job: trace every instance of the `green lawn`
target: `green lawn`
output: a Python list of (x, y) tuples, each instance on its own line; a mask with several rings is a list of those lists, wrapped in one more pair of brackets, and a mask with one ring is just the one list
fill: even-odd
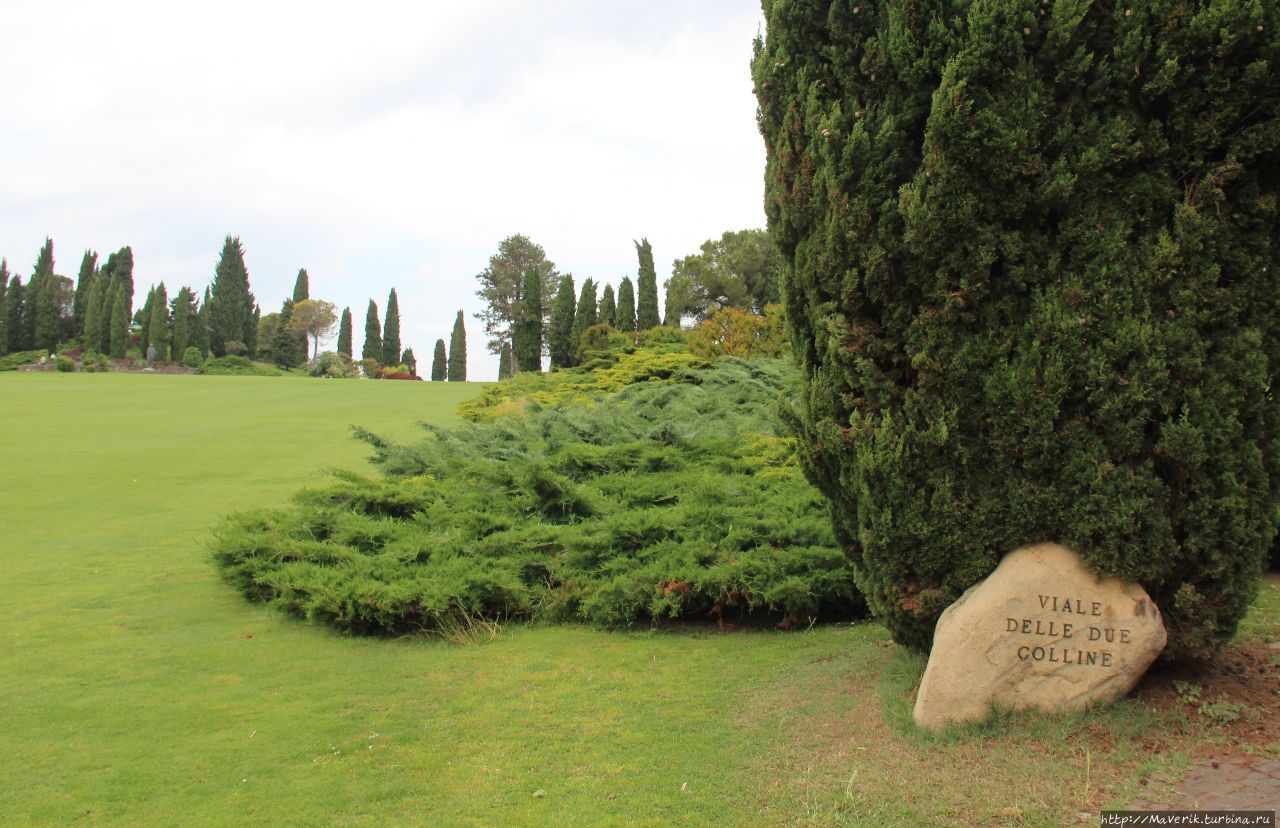
[(798, 633), (686, 631), (610, 633), (575, 627), (507, 629), (498, 639), (463, 647), (433, 640), (357, 640), (281, 617), (244, 601), (217, 580), (205, 547), (212, 522), (231, 510), (281, 502), (325, 467), (363, 468), (363, 447), (347, 436), (350, 423), (403, 439), (417, 419), (454, 422), (454, 406), (481, 388), (471, 384), (285, 380), (268, 378), (0, 373), (0, 636), (0, 816), (5, 824), (635, 824), (922, 824), (934, 821), (1056, 825), (1133, 788), (1142, 768), (1174, 762), (1119, 737), (1144, 719), (1133, 709), (1046, 725), (1012, 724), (967, 739), (931, 742), (885, 721), (880, 696), (892, 711), (914, 667), (874, 624), (831, 626)]

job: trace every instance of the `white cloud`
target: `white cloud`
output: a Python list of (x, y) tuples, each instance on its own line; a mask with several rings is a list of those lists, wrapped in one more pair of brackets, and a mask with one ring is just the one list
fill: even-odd
[(84, 247), (105, 251), (133, 244), (139, 283), (207, 284), (225, 233), (241, 235), (255, 291), (267, 312), (279, 306), (301, 265), (309, 269), (313, 293), (352, 307), (359, 341), (368, 296), (382, 307), (391, 286), (399, 292), (404, 340), (427, 362), (435, 338), (446, 338), (458, 307), (467, 310), (471, 377), (493, 378), (497, 362), (483, 348), (474, 278), (503, 237), (519, 231), (541, 243), (562, 271), (611, 282), (636, 271), (632, 239), (647, 236), (654, 245), (661, 281), (673, 260), (727, 229), (762, 225), (763, 148), (755, 127), (748, 62), (760, 15), (752, 5), (724, 0), (678, 3), (507, 2), (490, 0), (465, 4), (366, 3), (362, 6), (233, 2), (194, 9), (168, 3), (49, 3), (8, 8), (0, 74), (21, 81), (0, 86), (0, 181), (0, 252), (25, 274), (46, 234), (54, 237), (60, 272), (73, 274)]

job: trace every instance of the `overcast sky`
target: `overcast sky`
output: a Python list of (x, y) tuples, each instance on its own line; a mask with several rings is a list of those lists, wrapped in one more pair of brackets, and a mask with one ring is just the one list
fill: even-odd
[(403, 343), (412, 346), (426, 373), (435, 339), (447, 339), (457, 309), (467, 312), (470, 379), (495, 379), (498, 360), (484, 349), (475, 279), (503, 238), (521, 232), (543, 246), (560, 271), (613, 284), (637, 271), (633, 240), (646, 235), (654, 246), (660, 285), (673, 261), (726, 230), (763, 226), (763, 145), (756, 128), (748, 60), (762, 17), (752, 0), (584, 0), (321, 3), (52, 2), (4, 4), (0, 78), (0, 253), (26, 281), (46, 235), (54, 239), (57, 272), (74, 277), (86, 247), (104, 254), (129, 243), (135, 252), (136, 304), (153, 282), (203, 289), (210, 281), (225, 235), (240, 236), (252, 285), (265, 313), (279, 308), (301, 266), (309, 271), (312, 296), (353, 308), (357, 354), (369, 297), (382, 309), (391, 286), (399, 292)]

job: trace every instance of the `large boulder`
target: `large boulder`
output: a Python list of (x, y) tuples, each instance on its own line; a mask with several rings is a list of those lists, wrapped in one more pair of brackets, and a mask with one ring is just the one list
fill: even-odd
[(1142, 587), (1113, 578), (1100, 579), (1083, 567), (1078, 554), (1059, 544), (1045, 543), (1021, 548), (1007, 555), (990, 576), (969, 589), (941, 615), (936, 627), (932, 650), (914, 708), (914, 719), (920, 727), (931, 728), (984, 719), (994, 709), (1036, 708), (1050, 712), (1073, 711), (1116, 700), (1129, 692), (1164, 648), (1167, 638), (1160, 612)]

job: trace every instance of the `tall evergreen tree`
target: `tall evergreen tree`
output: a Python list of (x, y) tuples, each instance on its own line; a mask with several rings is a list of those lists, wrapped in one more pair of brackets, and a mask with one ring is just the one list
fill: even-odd
[(616, 312), (616, 327), (620, 330), (626, 332), (633, 332), (637, 330), (637, 323), (634, 287), (630, 277), (624, 277), (619, 284)]
[(592, 279), (588, 278), (583, 282), (575, 314), (572, 341), (575, 353), (580, 343), (583, 332), (589, 327), (597, 323), (597, 309), (596, 286)]
[(104, 297), (107, 286), (108, 280), (99, 273), (92, 281), (89, 294), (86, 301), (86, 312), (83, 342), (86, 350), (100, 351), (103, 339), (103, 334), (109, 321), (104, 314), (104, 308), (106, 304)]
[(193, 344), (200, 349), (203, 357), (207, 358), (210, 353), (210, 330), (209, 311), (210, 289), (206, 287), (203, 298), (197, 313), (197, 321), (194, 333)]
[(157, 354), (157, 360), (167, 360), (169, 356), (169, 304), (166, 286), (162, 281), (155, 289), (151, 298), (150, 321), (148, 326), (149, 336), (149, 344), (154, 346)]
[(0, 355), (8, 354), (8, 289), (10, 277), (6, 259), (0, 258)]
[(134, 267), (134, 260), (131, 246), (124, 246), (115, 255), (115, 264), (112, 274), (112, 278), (122, 285), (127, 316), (132, 320), (135, 289), (133, 273)]
[(155, 298), (155, 287), (154, 285), (148, 289), (147, 297), (140, 312), (140, 319), (141, 327), (140, 331), (139, 348), (144, 356), (150, 343), (150, 328), (151, 316)]
[(53, 292), (54, 263), (53, 242), (47, 237), (35, 264), (27, 293), (26, 307), (24, 311), (24, 338), (31, 342), (31, 347), (52, 352), (56, 347), (58, 336), (58, 314)]
[(615, 294), (612, 285), (606, 284), (603, 289), (599, 305), (598, 322), (603, 322), (617, 328), (617, 318)]
[(86, 250), (83, 256), (78, 275), (73, 303), (73, 316), (75, 323), (75, 334), (77, 338), (83, 339), (85, 323), (88, 311), (89, 297), (97, 270), (97, 253), (91, 250)]
[(639, 242), (635, 242), (639, 263), (637, 283), (637, 324), (640, 331), (659, 326), (660, 322), (656, 274), (651, 246), (646, 237)]
[(521, 300), (517, 309), (517, 322), (514, 335), (513, 353), (516, 370), (521, 371), (541, 372), (543, 310), (541, 296), (541, 275), (536, 268), (530, 267), (526, 271)]
[(187, 348), (193, 345), (194, 328), (197, 323), (196, 316), (197, 312), (195, 295), (191, 288), (183, 286), (176, 295), (171, 304), (172, 333), (171, 344), (171, 359), (176, 360), (182, 360)]
[(505, 343), (501, 349), (499, 360), (498, 375), (498, 380), (501, 381), (510, 378), (513, 374), (513, 362), (512, 349), (509, 343)]
[(286, 299), (283, 303), (276, 322), (273, 339), (270, 344), (273, 360), (280, 367), (291, 368), (306, 364), (308, 351), (305, 336), (297, 333), (293, 324), (293, 310), (296, 303), (291, 299)]
[(1016, 547), (1050, 538), (1068, 544), (1095, 574), (1138, 582), (1150, 595), (1168, 632), (1167, 658), (1199, 654), (1231, 637), (1255, 594), (1280, 500), (1280, 303), (1276, 302), (1280, 231), (1280, 4), (1255, 0), (1191, 0), (1175, 3), (1048, 3), (947, 1), (848, 4), (820, 0), (766, 0), (766, 41), (758, 43), (752, 70), (767, 153), (766, 214), (783, 258), (782, 294), (803, 383), (793, 424), (805, 474), (828, 496), (839, 544), (849, 550), (859, 588), (899, 642), (928, 650), (939, 614)]
[(397, 292), (393, 287), (389, 294), (384, 319), (382, 342), (383, 357), (381, 361), (385, 364), (394, 365), (398, 363), (401, 355), (400, 328), (400, 321)]
[(575, 363), (576, 343), (573, 338), (575, 314), (576, 310), (574, 281), (570, 274), (566, 274), (561, 277), (551, 313), (548, 336), (551, 364), (552, 369), (572, 367)]
[(114, 295), (111, 301), (111, 316), (109, 326), (109, 354), (118, 359), (123, 359), (126, 355), (129, 326), (131, 319), (126, 298), (127, 285), (124, 279), (116, 280), (113, 291)]
[(407, 367), (411, 375), (417, 376), (417, 372), (416, 357), (413, 352), (412, 348), (406, 348), (400, 356), (399, 362)]
[(382, 364), (384, 358), (381, 336), (381, 327), (379, 322), (377, 306), (370, 298), (367, 311), (364, 342), (362, 350), (362, 359), (372, 359)]
[(305, 268), (301, 268), (298, 273), (296, 279), (292, 299), (294, 303), (310, 299), (309, 292), (309, 277)]
[(10, 283), (6, 300), (6, 318), (7, 348), (8, 352), (19, 352), (31, 349), (28, 342), (24, 341), (24, 332), (22, 322), (24, 316), (25, 290), (21, 277), (14, 275)]
[(447, 378), (447, 359), (446, 346), (443, 339), (438, 339), (435, 344), (430, 377), (431, 381), (445, 381)]
[(467, 371), (467, 347), (463, 313), (460, 309), (457, 314), (451, 335), (448, 362), (448, 381), (453, 382), (466, 381)]
[(338, 338), (336, 347), (337, 353), (347, 356), (349, 358), (353, 358), (352, 334), (352, 315), (349, 307), (345, 307), (340, 317)]
[(230, 341), (237, 341), (249, 346), (256, 338), (256, 302), (250, 288), (248, 275), (244, 260), (244, 251), (238, 237), (227, 236), (216, 269), (207, 304), (208, 310), (209, 338), (210, 349), (215, 356), (224, 356), (226, 343)]
[(531, 267), (536, 268), (541, 276), (541, 295), (544, 308), (544, 328), (558, 280), (554, 264), (548, 260), (542, 248), (525, 236), (516, 234), (500, 242), (498, 253), (490, 258), (488, 267), (476, 276), (482, 287), (476, 294), (485, 301), (487, 307), (475, 316), (484, 322), (484, 331), (489, 337), (487, 345), (491, 353), (499, 354), (503, 343), (509, 343), (513, 340), (523, 293), (526, 272)]

